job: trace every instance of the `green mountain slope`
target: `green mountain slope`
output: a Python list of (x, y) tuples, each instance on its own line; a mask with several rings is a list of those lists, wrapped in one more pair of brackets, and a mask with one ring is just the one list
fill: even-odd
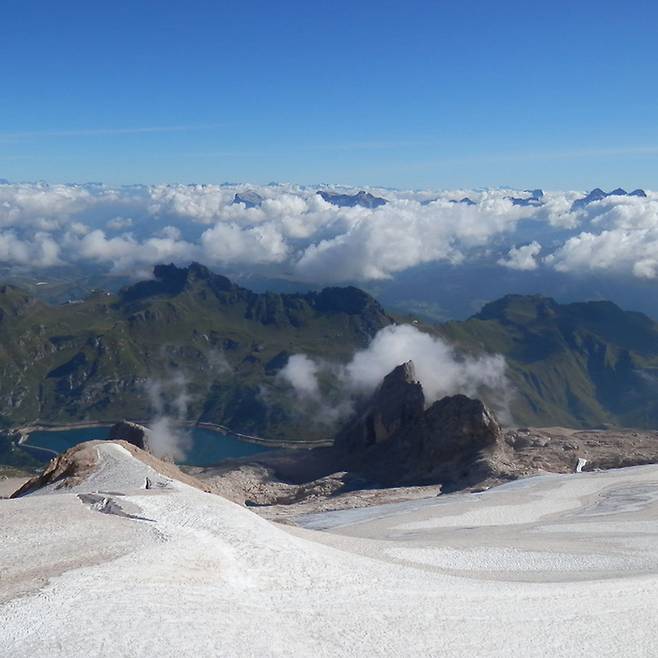
[(609, 424), (643, 427), (658, 427), (658, 324), (642, 314), (624, 311), (610, 302), (592, 302), (561, 305), (546, 297), (510, 295), (486, 305), (481, 312), (464, 322), (451, 322), (438, 327), (434, 330), (466, 350), (498, 352), (506, 357), (515, 391), (512, 406), (514, 419), (519, 423), (537, 425), (595, 426)]
[(239, 287), (195, 263), (188, 268), (156, 266), (154, 279), (123, 289), (119, 294), (97, 293), (81, 303), (49, 307), (10, 285), (0, 288), (0, 421), (4, 426), (40, 421), (61, 422), (83, 419), (150, 418), (159, 405), (165, 413), (184, 414), (190, 419), (222, 423), (242, 432), (265, 433), (271, 437), (313, 438), (314, 429), (300, 425), (289, 395), (280, 394), (272, 383), (290, 353), (302, 352), (339, 360), (347, 359), (355, 349), (367, 345), (374, 333), (393, 321), (373, 298), (355, 288), (330, 288), (301, 295), (257, 294)]
[[(114, 421), (125, 418), (148, 420), (160, 413), (227, 425), (237, 431), (290, 440), (327, 439), (333, 429), (315, 421), (312, 410), (276, 379), (291, 354), (302, 353), (334, 362), (344, 362), (394, 319), (371, 297), (357, 288), (331, 288), (304, 294), (255, 294), (195, 263), (188, 268), (157, 266), (154, 279), (138, 283), (113, 294), (98, 292), (78, 304), (47, 305), (15, 286), (0, 286), (0, 429), (37, 421), (59, 423), (87, 419)], [(467, 351), (501, 353), (506, 357), (513, 386), (512, 414), (519, 424), (589, 427), (605, 424), (658, 428), (658, 324), (641, 314), (626, 312), (606, 301), (562, 305), (545, 297), (512, 295), (488, 304), (470, 320), (421, 327), (445, 338)], [(329, 404), (338, 384), (324, 373), (323, 391)]]

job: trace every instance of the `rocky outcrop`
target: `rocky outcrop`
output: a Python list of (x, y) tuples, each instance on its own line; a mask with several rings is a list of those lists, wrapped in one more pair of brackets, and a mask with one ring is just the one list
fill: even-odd
[(397, 367), (385, 377), (380, 387), (375, 393), (363, 412), (336, 437), (335, 444), (337, 448), (350, 452), (359, 452), (371, 446), (388, 441), (402, 428), (418, 420), (424, 413), (425, 400), (421, 384), (417, 381), (413, 362), (409, 361)]
[(55, 485), (56, 489), (77, 484), (87, 478), (96, 468), (98, 461), (98, 457), (95, 451), (86, 448), (93, 443), (101, 443), (97, 441), (80, 444), (54, 457), (40, 474), (32, 478), (11, 495), (11, 498), (17, 498), (35, 491), (49, 485)]
[[(41, 474), (29, 480), (9, 497), (18, 498), (52, 485), (52, 490), (65, 492), (85, 482), (98, 471), (101, 450), (108, 446), (110, 442), (106, 440), (95, 440), (81, 443), (58, 455), (50, 461)], [(208, 492), (210, 488), (193, 477), (181, 471), (174, 465), (159, 459), (132, 444), (122, 440), (111, 441), (117, 444), (126, 450), (134, 457), (153, 469), (152, 473), (176, 480), (193, 487)], [(149, 488), (148, 477), (146, 482), (139, 484), (145, 488)]]
[(472, 484), (494, 476), (496, 453), (504, 449), (503, 433), (493, 413), (482, 401), (462, 395), (447, 396), (425, 408), (425, 397), (420, 383), (416, 380), (413, 362), (408, 362), (397, 367), (387, 376), (361, 413), (336, 436), (335, 449), (341, 451), (349, 469), (358, 472), (380, 484), (391, 485), (437, 483)]
[(152, 453), (150, 441), (151, 430), (139, 424), (123, 420), (112, 426), (110, 430), (109, 439), (114, 440), (122, 440), (133, 445), (142, 450)]
[(428, 464), (438, 464), (464, 457), (468, 458), (482, 450), (496, 447), (502, 436), (502, 431), (492, 411), (480, 399), (473, 399), (463, 395), (455, 395), (440, 399), (430, 406), (418, 421), (406, 430), (409, 434), (419, 431), (422, 436), (424, 457)]

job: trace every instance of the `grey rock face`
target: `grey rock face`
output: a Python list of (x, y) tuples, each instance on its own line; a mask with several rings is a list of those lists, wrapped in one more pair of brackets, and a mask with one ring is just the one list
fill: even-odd
[(352, 451), (360, 451), (370, 446), (388, 441), (403, 427), (423, 416), (425, 400), (421, 384), (416, 380), (414, 364), (410, 361), (397, 367), (386, 376), (363, 413), (340, 433), (336, 439), (336, 446)]
[(148, 452), (152, 452), (149, 445), (149, 438), (152, 431), (147, 428), (139, 424), (123, 420), (117, 423), (111, 427), (109, 438), (116, 440), (123, 440), (139, 448)]
[(473, 454), (483, 449), (495, 446), (501, 436), (501, 429), (492, 412), (478, 399), (472, 399), (462, 394), (443, 398), (429, 407), (423, 416), (424, 434), (423, 450), (426, 456), (431, 462), (450, 459), (456, 456)]
[(335, 448), (342, 451), (350, 468), (380, 483), (388, 485), (419, 484), (433, 482), (482, 481), (491, 475), (491, 456), (503, 444), (503, 433), (493, 413), (479, 400), (462, 395), (447, 396), (435, 402), (426, 409), (422, 385), (416, 380), (413, 362), (408, 362), (397, 367), (387, 376), (362, 413), (336, 437)]

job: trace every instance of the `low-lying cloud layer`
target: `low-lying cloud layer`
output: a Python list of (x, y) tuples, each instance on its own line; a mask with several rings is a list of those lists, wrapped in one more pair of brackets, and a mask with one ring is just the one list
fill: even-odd
[[(530, 199), (532, 193), (508, 190), (400, 191), (370, 189), (388, 202), (376, 208), (336, 206), (322, 199), (314, 188), (291, 185), (252, 186), (242, 185), (168, 185), (112, 187), (97, 185), (0, 184), (0, 264), (27, 267), (50, 267), (65, 264), (98, 264), (109, 271), (143, 276), (156, 262), (171, 261), (182, 264), (196, 259), (216, 268), (256, 268), (261, 272), (316, 283), (381, 280), (423, 263), (440, 262), (459, 264), (484, 259), (515, 270), (551, 269), (562, 272), (607, 272), (652, 279), (658, 277), (658, 194), (649, 192), (646, 198), (614, 195), (572, 210), (572, 205), (584, 192), (547, 192), (538, 203), (519, 204), (518, 199)], [(262, 197), (260, 204), (234, 203), (234, 195), (252, 192)], [(358, 190), (339, 188), (350, 194)]]
[[(414, 362), (417, 376), (422, 385), (428, 405), (445, 396), (461, 393), (473, 397), (485, 396), (504, 422), (510, 422), (509, 403), (511, 391), (507, 377), (505, 359), (499, 355), (470, 356), (458, 353), (453, 347), (443, 340), (420, 331), (415, 326), (402, 324), (385, 327), (377, 333), (367, 348), (356, 352), (345, 366), (314, 360), (303, 354), (293, 355), (278, 376), (291, 385), (299, 399), (315, 403), (316, 409), (327, 409), (321, 413), (320, 420), (334, 421), (347, 414), (352, 410), (351, 399), (371, 394), (383, 380), (385, 376), (397, 366), (410, 360)], [(319, 378), (324, 371), (330, 373), (338, 380), (343, 401), (322, 404), (323, 400)]]

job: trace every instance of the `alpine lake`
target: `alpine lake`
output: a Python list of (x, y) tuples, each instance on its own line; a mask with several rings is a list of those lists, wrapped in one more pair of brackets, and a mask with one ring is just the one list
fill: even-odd
[[(195, 427), (185, 430), (182, 443), (183, 457), (177, 463), (195, 466), (208, 466), (217, 464), (226, 459), (245, 457), (263, 452), (272, 448), (245, 441), (234, 435)], [(38, 460), (46, 463), (56, 455), (80, 443), (91, 440), (108, 440), (110, 425), (84, 428), (41, 430), (31, 432), (27, 440), (21, 445)]]

